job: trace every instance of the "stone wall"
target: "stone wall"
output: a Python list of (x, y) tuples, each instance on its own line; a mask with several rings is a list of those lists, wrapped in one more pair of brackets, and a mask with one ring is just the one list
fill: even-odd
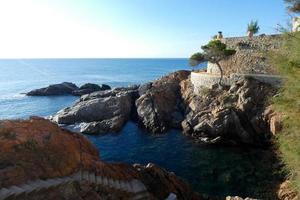
[[(234, 73), (227, 77), (224, 77), (222, 81), (223, 85), (230, 85), (239, 80), (246, 77), (250, 77), (258, 80), (262, 82), (270, 84), (274, 86), (279, 86), (281, 83), (282, 79), (281, 77), (277, 75), (257, 74), (242, 74)], [(191, 81), (193, 85), (195, 94), (199, 94), (199, 91), (203, 88), (212, 88), (212, 86), (218, 83), (221, 75), (205, 73), (192, 72), (191, 75)]]
[[(196, 93), (197, 95), (199, 92), (203, 87), (210, 88), (215, 84), (219, 82), (220, 77), (221, 76), (216, 74), (200, 73), (192, 72), (191, 75), (191, 81), (193, 85), (195, 94)], [(223, 80), (223, 84), (225, 85), (229, 85), (230, 83), (230, 82), (229, 78), (224, 77)]]
[(227, 38), (221, 39), (228, 47), (237, 50), (236, 54), (230, 58), (226, 60), (221, 62), (221, 65), (224, 70), (224, 75), (230, 75), (231, 73), (248, 74), (275, 74), (274, 67), (269, 64), (267, 57), (267, 53), (271, 51), (275, 50), (279, 48), (281, 44), (281, 35), (259, 35), (261, 36), (256, 36), (252, 38), (246, 37), (237, 37)]

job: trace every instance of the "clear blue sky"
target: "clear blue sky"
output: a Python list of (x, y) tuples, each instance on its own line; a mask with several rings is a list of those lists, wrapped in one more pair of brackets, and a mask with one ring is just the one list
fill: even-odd
[[(275, 28), (278, 23), (286, 25), (288, 18), (283, 0), (83, 0), (23, 0), (17, 11), (15, 5), (21, 1), (11, 0), (0, 2), (0, 19), (5, 20), (7, 27), (2, 28), (7, 37), (0, 38), (0, 53), (0, 57), (48, 57), (187, 57), (219, 31), (223, 31), (224, 36), (242, 36), (246, 34), (247, 23), (252, 19), (258, 20), (261, 28), (260, 33), (272, 34), (276, 32)], [(12, 34), (12, 32), (18, 32), (23, 34)]]

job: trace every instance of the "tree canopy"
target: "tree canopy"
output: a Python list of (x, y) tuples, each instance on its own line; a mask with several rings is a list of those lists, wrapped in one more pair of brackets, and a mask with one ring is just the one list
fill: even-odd
[(226, 45), (219, 40), (213, 40), (208, 43), (208, 44), (201, 47), (201, 48), (203, 52), (198, 52), (194, 54), (190, 57), (190, 65), (194, 67), (195, 66), (199, 65), (201, 63), (208, 61), (217, 65), (221, 73), (221, 77), (219, 83), (220, 85), (223, 77), (223, 71), (221, 66), (219, 62), (235, 54), (237, 52), (236, 51), (232, 49), (228, 49)]
[(288, 5), (288, 9), (290, 12), (299, 13), (300, 13), (300, 0), (285, 0), (285, 1)]
[(224, 59), (225, 59), (230, 56), (235, 54), (237, 52), (236, 51), (232, 49), (228, 49), (226, 45), (219, 40), (213, 40), (208, 43), (208, 44), (201, 47), (202, 51), (203, 50), (202, 54), (201, 52), (198, 52), (194, 54), (190, 57), (190, 64), (193, 66), (195, 66), (203, 62), (209, 61), (213, 63), (217, 63)]

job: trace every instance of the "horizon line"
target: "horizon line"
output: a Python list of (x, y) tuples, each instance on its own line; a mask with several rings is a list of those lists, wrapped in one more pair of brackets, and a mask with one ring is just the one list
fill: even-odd
[(42, 59), (190, 59), (187, 57), (126, 57), (128, 58), (122, 57), (90, 57), (84, 57), (80, 58), (72, 57), (46, 57), (38, 58), (31, 57), (27, 58), (0, 58), (0, 60), (21, 60), (32, 59), (30, 60), (37, 59), (35, 60)]

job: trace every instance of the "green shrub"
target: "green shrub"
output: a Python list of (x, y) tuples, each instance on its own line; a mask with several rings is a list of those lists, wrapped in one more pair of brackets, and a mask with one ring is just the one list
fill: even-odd
[(290, 178), (297, 191), (300, 193), (300, 32), (295, 33), (286, 33), (283, 39), (283, 43), (282, 47), (279, 52), (274, 53), (271, 57), (274, 65), (277, 67), (279, 74), (283, 76), (284, 82), (279, 95), (273, 99), (274, 106), (277, 111), (285, 115), (283, 122), (283, 129), (279, 135), (278, 133), (278, 146), (282, 156), (282, 158), (286, 165), (290, 173)]

